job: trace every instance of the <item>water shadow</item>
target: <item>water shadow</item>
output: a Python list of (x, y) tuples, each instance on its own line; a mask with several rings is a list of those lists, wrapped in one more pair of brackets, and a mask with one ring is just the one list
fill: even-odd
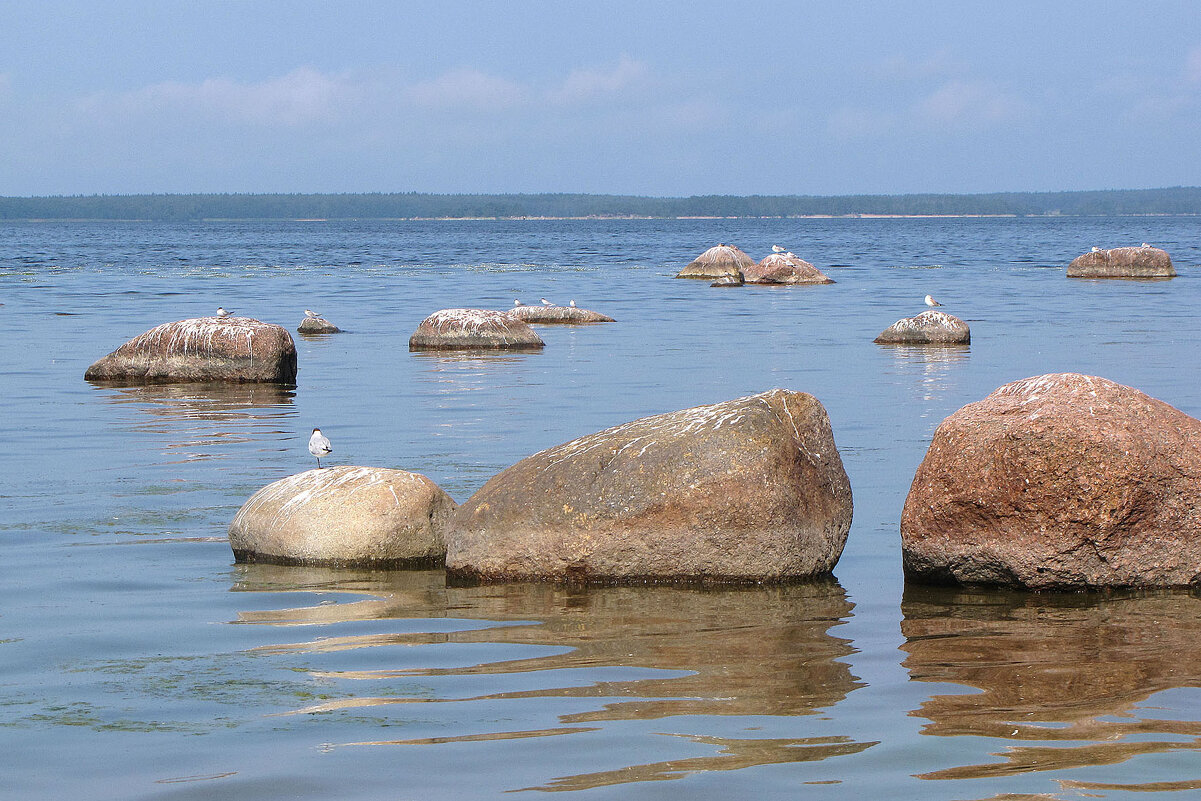
[(1180, 707), (1163, 698), (1147, 704), (1148, 699), (1170, 690), (1201, 687), (1201, 600), (1186, 592), (1112, 594), (1041, 594), (908, 586), (902, 603), (905, 662), (913, 681), (964, 684), (981, 692), (932, 696), (911, 714), (929, 719), (924, 734), (947, 737), (970, 735), (1012, 741), (993, 761), (942, 769), (919, 775), (927, 779), (981, 779), (1031, 772), (1071, 770), (1120, 763), (1148, 755), (1179, 751), (1201, 752), (1201, 725), (1195, 705)]
[[(293, 592), (306, 589), (350, 593), (346, 602), (241, 612), (236, 622), (277, 626), (309, 626), (357, 620), (405, 619), (395, 632), (323, 637), (259, 647), (260, 654), (325, 654), (384, 646), (445, 645), (493, 645), (469, 650), (496, 657), (459, 665), (451, 647), (419, 662), (405, 663), (407, 648), (394, 649), (396, 663), (381, 668), (378, 653), (368, 669), (354, 667), (355, 655), (347, 654), (347, 668), (315, 671), (322, 681), (341, 683), (411, 680), (415, 677), (495, 677), (472, 685), (494, 685), (498, 690), (464, 697), (443, 694), (370, 696), (354, 693), (293, 711), (294, 715), (373, 706), (376, 714), (429, 715), (429, 704), (502, 703), (495, 714), (503, 721), (505, 704), (533, 701), (542, 710), (550, 699), (596, 699), (557, 716), (558, 727), (476, 732), (468, 721), (451, 735), (353, 743), (344, 745), (412, 745), (541, 737), (596, 731), (616, 722), (658, 720), (680, 716), (712, 716), (802, 716), (835, 705), (862, 684), (841, 659), (853, 653), (849, 642), (829, 633), (848, 618), (854, 608), (837, 582), (712, 589), (659, 586), (568, 587), (545, 584), (446, 586), (443, 571), (376, 574), (240, 565), (233, 590), (243, 592)], [(623, 766), (615, 770), (560, 776), (539, 789), (572, 789), (678, 777), (704, 770), (728, 770), (773, 763), (814, 760), (860, 751), (875, 744), (836, 737), (774, 739), (710, 737), (701, 733), (689, 741), (715, 750), (714, 755)], [(681, 735), (664, 732), (653, 735), (658, 742), (670, 735), (676, 743)], [(428, 707), (424, 714), (412, 708), (413, 703)], [(663, 744), (649, 750), (662, 754)]]

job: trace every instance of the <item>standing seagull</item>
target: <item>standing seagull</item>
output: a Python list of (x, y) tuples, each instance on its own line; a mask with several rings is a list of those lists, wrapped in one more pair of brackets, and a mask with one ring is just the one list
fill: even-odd
[(330, 440), (324, 436), (319, 428), (314, 428), (313, 432), (308, 444), (308, 450), (317, 460), (318, 469), (321, 469), (320, 458), (327, 455), (332, 452)]
[(785, 251), (785, 248), (781, 247), (777, 245), (772, 245), (772, 249), (773, 253), (780, 253)]
[(514, 307), (519, 307), (527, 305), (525, 304), (521, 301), (519, 299), (515, 299), (513, 303)]
[(306, 308), (304, 311), (306, 319), (313, 319), (318, 320), (322, 319), (321, 315)]
[(573, 299), (569, 301), (569, 307), (574, 308), (576, 308), (576, 301)]
[(225, 318), (233, 314), (222, 307), (218, 307), (216, 314), (216, 317), (221, 318)]
[(545, 298), (541, 298), (540, 300), (543, 306), (549, 307), (554, 305), (552, 302)]
[(927, 294), (924, 298), (925, 305), (932, 307), (937, 307), (944, 305), (933, 299), (931, 295)]

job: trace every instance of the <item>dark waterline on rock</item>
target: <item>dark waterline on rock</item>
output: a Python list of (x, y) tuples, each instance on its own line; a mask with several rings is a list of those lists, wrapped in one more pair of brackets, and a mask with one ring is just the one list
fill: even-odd
[[(1114, 379), (1201, 417), (1196, 332), (1201, 325), (1199, 220), (1174, 218), (1078, 219), (555, 221), (138, 224), (78, 223), (0, 224), (0, 315), (9, 333), (0, 348), (7, 438), (0, 529), (8, 570), (0, 591), (0, 727), (11, 766), (0, 782), (8, 797), (167, 798), (497, 798), (509, 791), (587, 791), (588, 798), (849, 797), (994, 798), (1008, 793), (1131, 798), (1197, 787), (1201, 670), (1192, 652), (1201, 601), (1189, 593), (1035, 595), (905, 586), (897, 530), (909, 483), (939, 420), (1006, 381), (1070, 370)], [(771, 587), (564, 587), (542, 584), (448, 586), (441, 571), (387, 572), (235, 564), (224, 534), (234, 513), (259, 487), (313, 465), (304, 444), (315, 426), (335, 440), (333, 463), (394, 467), (426, 474), (462, 503), (493, 474), (535, 451), (636, 418), (776, 388), (808, 391), (825, 405), (855, 496), (854, 523), (833, 580)], [(177, 385), (120, 387), (83, 382), (86, 365), (157, 323), (211, 314), (218, 305), (291, 329), (313, 307), (350, 332), (336, 337), (299, 338), (297, 387)], [(539, 352), (409, 354), (406, 343), (421, 319), (444, 307), (506, 308), (541, 298), (593, 308), (620, 321), (609, 325), (536, 327), (547, 346)], [(733, 243), (760, 259), (778, 242), (838, 283), (725, 292), (671, 276), (716, 242)], [(1067, 280), (1066, 264), (1085, 251), (1148, 242), (1168, 250), (1180, 276), (1167, 281)], [(882, 347), (870, 341), (893, 321), (922, 312), (929, 293), (972, 327), (970, 348)]]

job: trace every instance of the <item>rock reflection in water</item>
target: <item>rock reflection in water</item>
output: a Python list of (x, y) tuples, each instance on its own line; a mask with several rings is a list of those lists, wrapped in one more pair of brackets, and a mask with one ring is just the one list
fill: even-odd
[[(1073, 770), (1118, 763), (1157, 753), (1201, 750), (1201, 720), (1171, 719), (1147, 699), (1166, 690), (1201, 687), (1201, 600), (1187, 593), (1167, 592), (1121, 595), (1031, 594), (909, 586), (902, 602), (905, 665), (914, 681), (958, 683), (981, 689), (981, 693), (931, 696), (913, 715), (930, 719), (923, 733), (941, 736), (973, 735), (1014, 741), (994, 762), (946, 768), (920, 775), (928, 779), (977, 779), (1040, 771)], [(1127, 785), (1126, 790), (1149, 789), (1154, 783), (1148, 774), (1148, 785)]]
[[(447, 737), (376, 741), (369, 744), (404, 745), (527, 738), (594, 731), (611, 722), (661, 719), (676, 716), (799, 716), (834, 705), (861, 684), (840, 659), (852, 653), (848, 641), (827, 633), (850, 615), (852, 607), (838, 583), (826, 582), (781, 586), (710, 589), (657, 586), (565, 587), (541, 583), (447, 587), (442, 571), (354, 574), (241, 565), (237, 591), (292, 591), (317, 588), (369, 595), (361, 600), (308, 607), (241, 612), (238, 623), (297, 625), (394, 618), (425, 621), (428, 630), (378, 634), (325, 637), (290, 644), (262, 646), (258, 652), (312, 654), (382, 646), (434, 644), (501, 644), (497, 660), (454, 667), (455, 653), (448, 648), (438, 664), (405, 664), (405, 651), (396, 651), (396, 664), (385, 668), (318, 671), (320, 679), (337, 681), (496, 675), (498, 687), (514, 675), (545, 672), (541, 682), (521, 681), (523, 688), (467, 697), (346, 697), (295, 711), (305, 713), (374, 706), (558, 698), (598, 700), (592, 708), (557, 715), (561, 727), (485, 733), (461, 730)], [(696, 735), (691, 742), (720, 749), (716, 755), (622, 767), (618, 770), (561, 777), (542, 789), (575, 789), (623, 782), (673, 778), (702, 770), (729, 770), (756, 765), (817, 760), (863, 750), (874, 744), (840, 737), (734, 739)], [(537, 647), (534, 656), (513, 658), (512, 645)], [(437, 618), (480, 624), (455, 630)]]
[(909, 379), (916, 379), (915, 391), (920, 401), (937, 401), (944, 397), (951, 388), (949, 379), (952, 370), (958, 363), (966, 361), (970, 355), (970, 345), (929, 345), (921, 346), (884, 344), (879, 346), (892, 356), (897, 373)]
[(130, 386), (106, 382), (92, 382), (109, 403), (138, 410), (129, 420), (133, 429), (160, 438), (167, 452), (186, 451), (183, 461), (209, 458), (213, 447), (229, 443), (241, 443), (261, 440), (264, 434), (285, 433), (279, 421), (294, 416), (296, 412), (292, 405), (295, 392), (289, 386), (270, 384), (234, 383), (159, 384)]

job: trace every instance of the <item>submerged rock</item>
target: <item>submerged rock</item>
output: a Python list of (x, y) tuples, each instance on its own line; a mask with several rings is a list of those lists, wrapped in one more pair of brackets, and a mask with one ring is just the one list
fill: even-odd
[(477, 309), (449, 309), (436, 312), (423, 320), (409, 340), (409, 350), (510, 349), (542, 348), (545, 344), (527, 323), (507, 312)]
[(933, 344), (941, 345), (954, 344), (970, 344), (970, 328), (962, 319), (942, 312), (930, 310), (913, 317), (901, 319), (886, 329), (873, 341), (878, 344), (908, 344), (912, 345)]
[(293, 383), (298, 370), (295, 345), (289, 333), (282, 327), (245, 317), (215, 316), (164, 323), (134, 338), (91, 365), (85, 373), (85, 379), (150, 383), (223, 381)]
[(836, 283), (813, 265), (790, 252), (770, 254), (757, 264), (743, 270), (743, 280), (748, 284), (777, 284), (784, 285), (807, 284), (828, 284)]
[(342, 333), (341, 329), (323, 318), (306, 317), (297, 328), (298, 332), (302, 334), (325, 334)]
[(752, 258), (740, 249), (732, 245), (720, 244), (707, 250), (678, 273), (676, 278), (714, 279), (729, 276), (741, 281), (743, 269), (755, 266)]
[(569, 306), (544, 306), (522, 305), (510, 309), (507, 313), (527, 323), (548, 324), (580, 324), (606, 322), (615, 322), (614, 318), (609, 317), (598, 312), (581, 308)]
[(852, 517), (852, 493), (822, 404), (811, 395), (778, 389), (762, 394), (637, 420), (536, 453), (493, 477), (456, 512), (447, 535), (447, 568), (454, 574), (488, 580), (522, 579), (594, 581), (778, 581), (829, 573), (841, 554)]
[(1106, 250), (1102, 249), (1083, 254), (1075, 258), (1068, 266), (1067, 277), (1096, 278), (1168, 278), (1176, 276), (1169, 254), (1160, 248), (1147, 246), (1143, 247), (1124, 247)]
[(1011, 585), (1032, 589), (1181, 586), (1198, 583), (1201, 567), (1201, 422), (1139, 391), (1102, 378), (1068, 373), (1039, 376), (1004, 385), (981, 401), (967, 405), (942, 422), (913, 481), (902, 515), (901, 532), (905, 573), (913, 579), (935, 583)]
[(279, 480), (260, 489), (242, 506), (231, 523), (228, 536), (236, 561), (347, 567), (426, 567), (440, 564), (444, 556), (443, 529), (456, 504), (430, 478), (406, 471), (371, 467), (339, 466), (308, 471)]
[(741, 277), (730, 275), (725, 275), (710, 284), (711, 287), (718, 288), (737, 287), (741, 287), (745, 284)]

